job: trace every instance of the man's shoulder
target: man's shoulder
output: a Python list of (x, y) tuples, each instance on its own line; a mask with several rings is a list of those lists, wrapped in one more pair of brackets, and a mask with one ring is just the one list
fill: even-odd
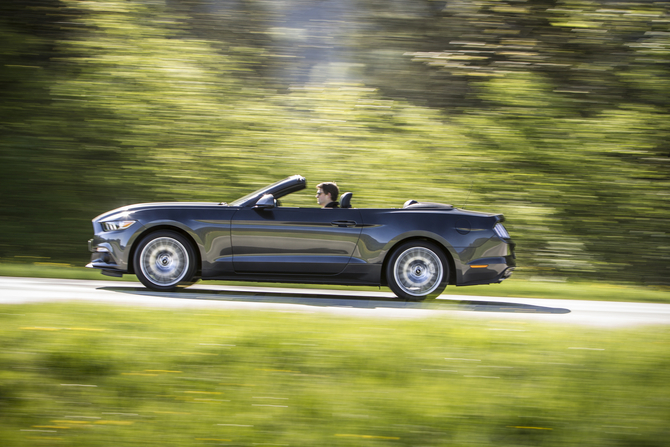
[(339, 202), (334, 201), (336, 202), (331, 202), (324, 206), (326, 207), (323, 208), (338, 208), (339, 206)]

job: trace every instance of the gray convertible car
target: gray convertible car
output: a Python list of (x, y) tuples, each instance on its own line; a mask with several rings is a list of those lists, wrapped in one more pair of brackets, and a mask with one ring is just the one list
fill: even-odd
[(199, 279), (349, 285), (388, 286), (398, 297), (408, 300), (419, 300), (439, 295), (448, 284), (457, 286), (498, 283), (509, 277), (515, 268), (514, 244), (503, 225), (504, 216), (456, 209), (450, 205), (409, 200), (400, 208), (377, 209), (357, 208), (351, 203), (352, 193), (341, 194), (340, 207), (329, 209), (280, 206), (279, 199), (306, 188), (306, 179), (296, 175), (260, 189), (231, 203), (154, 203), (130, 205), (107, 212), (93, 219), (95, 237), (88, 242), (92, 260), (87, 267), (101, 270), (103, 274), (120, 277), (124, 274), (135, 274), (147, 288), (159, 291), (169, 291), (190, 285)]

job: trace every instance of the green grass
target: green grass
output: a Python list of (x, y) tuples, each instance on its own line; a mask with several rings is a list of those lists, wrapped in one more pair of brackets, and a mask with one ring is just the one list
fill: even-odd
[(448, 287), (446, 293), (453, 294), (510, 297), (518, 297), (566, 299), (628, 302), (643, 302), (670, 303), (670, 288), (666, 287), (623, 284), (597, 283), (577, 281), (567, 282), (538, 281), (530, 279), (518, 279), (513, 277), (499, 284), (465, 287)]
[(474, 321), (443, 318), (414, 320), (349, 318), (307, 313), (175, 310), (115, 307), (85, 304), (0, 306), (0, 438), (5, 446), (204, 446), (209, 445), (378, 446), (666, 446), (670, 416), (670, 327), (617, 330), (499, 321)]
[[(444, 293), (451, 295), (517, 297), (590, 300), (607, 301), (641, 302), (670, 303), (670, 288), (638, 285), (579, 282), (558, 282), (543, 280), (539, 281), (520, 275), (516, 275), (500, 284), (462, 287), (449, 286)], [(0, 276), (33, 277), (122, 281), (138, 281), (134, 275), (126, 275), (121, 279), (104, 276), (99, 271), (70, 265), (41, 263), (22, 264), (12, 263), (0, 263)], [(376, 291), (381, 289), (374, 287), (340, 287), (329, 285), (317, 285), (223, 282), (207, 281), (201, 284), (252, 285), (265, 285), (273, 287), (280, 287), (353, 290)], [(380, 290), (389, 291), (386, 287)]]

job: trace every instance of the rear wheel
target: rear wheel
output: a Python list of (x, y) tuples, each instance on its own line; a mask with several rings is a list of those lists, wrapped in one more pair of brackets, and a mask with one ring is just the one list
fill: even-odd
[(386, 268), (386, 276), (389, 287), (398, 297), (412, 301), (420, 301), (426, 298), (435, 298), (443, 292), (447, 284), (449, 275), (449, 265), (443, 252), (434, 244), (424, 241), (410, 241), (401, 245), (393, 251)]
[(149, 289), (160, 291), (172, 291), (179, 287), (186, 287), (193, 284), (196, 271), (195, 261), (196, 257), (192, 245), (184, 236), (172, 231), (159, 231), (148, 235), (142, 239), (135, 252), (134, 261), (134, 269), (139, 280)]

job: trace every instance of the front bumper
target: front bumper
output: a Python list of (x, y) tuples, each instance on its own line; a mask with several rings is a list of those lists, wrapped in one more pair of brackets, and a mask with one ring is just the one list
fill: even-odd
[(91, 261), (85, 267), (88, 268), (99, 269), (104, 274), (109, 276), (120, 277), (125, 273), (128, 273), (127, 269), (117, 261), (114, 255), (113, 245), (107, 242), (102, 242), (96, 239), (92, 239), (88, 241), (88, 248), (91, 253)]

